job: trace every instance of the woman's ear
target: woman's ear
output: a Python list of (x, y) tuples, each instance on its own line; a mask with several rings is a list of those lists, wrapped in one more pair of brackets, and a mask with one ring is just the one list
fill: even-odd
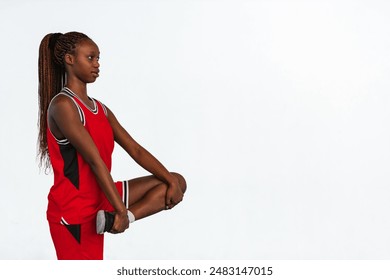
[(66, 54), (65, 57), (65, 64), (72, 65), (74, 62), (74, 56), (70, 54)]

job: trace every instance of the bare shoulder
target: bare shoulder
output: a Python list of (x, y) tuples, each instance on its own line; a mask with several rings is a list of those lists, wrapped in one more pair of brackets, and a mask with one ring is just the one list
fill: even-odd
[(119, 124), (119, 123), (116, 117), (110, 108), (106, 106), (107, 113), (107, 117), (109, 121), (112, 124), (110, 125), (115, 125)]
[(53, 98), (50, 104), (48, 111), (48, 120), (50, 129), (54, 132), (60, 130), (69, 126), (83, 126), (84, 121), (84, 117), (83, 112), (79, 111), (78, 107), (75, 102), (72, 98), (61, 94), (59, 94)]
[(54, 117), (58, 114), (62, 115), (63, 114), (72, 114), (76, 113), (77, 115), (77, 108), (74, 102), (71, 98), (67, 96), (62, 94), (59, 94), (54, 97), (53, 98), (49, 106), (49, 116)]
[(74, 135), (80, 134), (80, 131), (84, 129), (85, 120), (84, 115), (78, 108), (75, 102), (72, 98), (65, 95), (59, 94), (53, 98), (50, 104), (48, 111), (48, 120), (49, 128), (56, 138), (61, 139), (65, 137), (69, 140), (71, 139), (75, 140)]

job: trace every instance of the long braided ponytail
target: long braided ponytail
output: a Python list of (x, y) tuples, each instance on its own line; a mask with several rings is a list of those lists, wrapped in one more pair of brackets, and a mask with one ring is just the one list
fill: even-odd
[(50, 169), (50, 161), (48, 153), (47, 140), (47, 113), (50, 102), (55, 95), (62, 89), (66, 82), (66, 73), (64, 61), (65, 54), (75, 54), (76, 45), (85, 39), (90, 39), (87, 35), (77, 32), (69, 32), (64, 34), (60, 33), (51, 33), (46, 35), (41, 41), (39, 49), (38, 69), (39, 81), (38, 87), (39, 107), (38, 124), (39, 128), (38, 141), (38, 150), (39, 166), (44, 168), (46, 170)]

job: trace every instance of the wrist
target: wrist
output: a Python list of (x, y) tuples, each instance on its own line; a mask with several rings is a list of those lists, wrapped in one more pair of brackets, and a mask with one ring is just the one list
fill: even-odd
[(115, 212), (119, 215), (123, 216), (127, 215), (127, 210), (124, 206), (123, 209), (121, 206), (121, 208), (116, 210)]
[(172, 175), (171, 177), (167, 182), (169, 186), (174, 185), (179, 183), (177, 178), (176, 177)]

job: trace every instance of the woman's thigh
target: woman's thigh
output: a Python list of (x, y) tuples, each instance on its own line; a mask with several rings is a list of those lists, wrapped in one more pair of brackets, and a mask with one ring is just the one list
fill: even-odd
[(152, 175), (148, 176), (140, 177), (128, 180), (129, 196), (129, 205), (131, 205), (137, 202), (142, 199), (145, 195), (147, 193), (154, 188), (159, 185), (163, 184), (163, 182), (154, 176)]
[[(154, 188), (162, 184), (165, 184), (167, 188), (168, 187), (165, 183), (156, 177), (152, 175), (148, 176), (140, 177), (129, 180), (128, 179), (129, 193), (129, 205), (131, 205), (135, 203), (144, 197), (144, 195)], [(173, 172), (171, 174), (178, 179), (179, 184), (183, 192), (183, 194), (186, 190), (186, 182), (184, 178), (184, 177), (177, 173)]]

